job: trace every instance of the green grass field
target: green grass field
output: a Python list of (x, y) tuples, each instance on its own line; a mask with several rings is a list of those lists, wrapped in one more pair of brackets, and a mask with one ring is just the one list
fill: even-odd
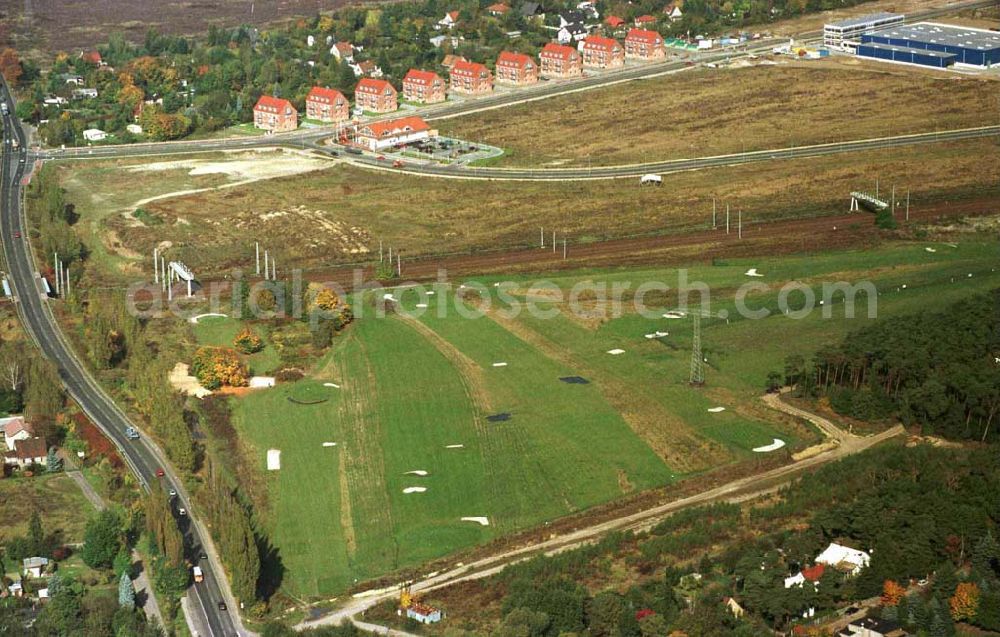
[(93, 512), (93, 507), (70, 477), (63, 473), (44, 474), (29, 478), (0, 479), (0, 525), (0, 544), (27, 531), (31, 511), (39, 512), (45, 532), (59, 532), (63, 543), (73, 543), (82, 541), (84, 528), (87, 520)]
[[(199, 345), (208, 346), (233, 347), (233, 341), (236, 336), (243, 328), (245, 324), (239, 320), (223, 317), (202, 317), (192, 328)], [(275, 370), (281, 363), (280, 358), (262, 330), (254, 327), (266, 346), (261, 351), (244, 357), (250, 368), (251, 374), (257, 375), (269, 373)]]
[[(421, 297), (413, 290), (397, 290), (403, 313), (377, 318), (362, 299), (353, 304), (361, 316), (336, 342), (329, 355), (316, 363), (309, 379), (235, 399), (235, 423), (256, 466), (263, 470), (267, 448), (282, 450), (282, 469), (266, 474), (269, 507), (262, 518), (286, 568), (283, 589), (294, 597), (313, 598), (338, 593), (354, 583), (422, 562), (594, 505), (757, 455), (750, 450), (780, 437), (794, 450), (818, 441), (818, 434), (805, 426), (785, 423), (762, 407), (759, 399), (768, 371), (781, 370), (788, 353), (810, 356), (818, 348), (869, 322), (869, 318), (844, 319), (842, 304), (834, 301), (830, 319), (818, 311), (799, 321), (777, 313), (758, 321), (737, 317), (734, 292), (750, 279), (772, 288), (747, 297), (751, 307), (774, 307), (779, 287), (794, 279), (818, 290), (824, 281), (869, 279), (877, 286), (879, 317), (937, 307), (951, 300), (1000, 286), (996, 242), (969, 242), (954, 247), (933, 243), (895, 244), (871, 250), (727, 262), (688, 269), (688, 280), (705, 282), (712, 291), (712, 311), (728, 310), (731, 319), (706, 318), (701, 326), (707, 385), (695, 389), (688, 384), (692, 320), (660, 317), (677, 303), (670, 295), (658, 299), (653, 319), (630, 311), (600, 321), (571, 316), (566, 305), (546, 296), (538, 305), (556, 315), (505, 317), (494, 309), (473, 320), (455, 313), (451, 294)], [(657, 280), (676, 285), (676, 269), (564, 272), (549, 279), (564, 292), (580, 281), (639, 282)], [(480, 280), (494, 304), (500, 301), (493, 277)], [(512, 298), (526, 299), (527, 279), (515, 279)], [(489, 527), (459, 520), (464, 516), (487, 516)], [(559, 378), (582, 375), (588, 384), (568, 384)], [(643, 335), (658, 330), (670, 332), (664, 339), (646, 339)], [(753, 266), (765, 276), (754, 280), (743, 273)], [(486, 416), (507, 413), (510, 420), (492, 423)], [(424, 487), (426, 492), (405, 494), (408, 487)], [(618, 357), (606, 353), (615, 347), (626, 351)]]

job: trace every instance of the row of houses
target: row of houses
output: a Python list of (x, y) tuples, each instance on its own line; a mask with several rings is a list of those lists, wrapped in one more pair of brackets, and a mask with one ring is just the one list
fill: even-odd
[[(628, 58), (649, 61), (665, 58), (666, 50), (662, 36), (657, 32), (635, 28), (630, 30), (623, 43), (615, 39), (601, 36), (588, 36), (581, 41), (578, 48), (553, 42), (545, 45), (537, 61), (530, 55), (508, 51), (501, 52), (496, 62), (494, 75), (487, 66), (451, 55), (444, 63), (450, 72), (448, 84), (437, 72), (413, 68), (404, 76), (402, 84), (403, 100), (418, 104), (431, 104), (445, 101), (447, 90), (457, 95), (476, 96), (492, 93), (495, 83), (512, 86), (527, 86), (538, 82), (541, 76), (559, 79), (581, 78), (584, 68), (611, 69), (623, 67)], [(355, 89), (354, 110), (379, 114), (392, 112), (398, 109), (398, 91), (387, 80), (367, 77), (359, 81)], [(328, 123), (348, 121), (351, 116), (351, 105), (345, 96), (337, 89), (313, 87), (306, 98), (306, 118)], [(294, 130), (298, 124), (298, 112), (288, 100), (263, 95), (254, 107), (254, 126), (274, 133)]]

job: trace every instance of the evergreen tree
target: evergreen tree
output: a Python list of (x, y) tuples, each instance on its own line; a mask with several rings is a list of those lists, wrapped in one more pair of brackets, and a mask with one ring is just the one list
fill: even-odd
[(987, 529), (987, 533), (981, 538), (972, 551), (971, 560), (972, 571), (975, 577), (985, 579), (992, 581), (997, 579), (1000, 574), (1000, 547), (991, 532)]
[(47, 472), (52, 473), (58, 472), (62, 470), (62, 460), (57, 456), (55, 448), (51, 446), (47, 454), (46, 465)]
[(123, 572), (119, 580), (118, 595), (118, 604), (122, 607), (131, 609), (135, 608), (135, 593), (132, 581), (127, 572)]
[(30, 556), (41, 556), (45, 549), (45, 536), (40, 516), (37, 510), (32, 512), (29, 522), (27, 537), (27, 545), (26, 547), (31, 554)]
[(84, 544), (81, 554), (83, 561), (92, 568), (107, 569), (112, 567), (116, 556), (121, 549), (123, 542), (120, 517), (116, 512), (110, 509), (106, 509), (90, 519), (86, 526), (84, 536)]

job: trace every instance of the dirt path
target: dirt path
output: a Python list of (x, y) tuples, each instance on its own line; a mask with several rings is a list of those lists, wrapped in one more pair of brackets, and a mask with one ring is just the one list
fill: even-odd
[[(165, 626), (153, 589), (140, 555), (137, 551), (133, 550), (132, 555), (133, 560), (132, 569), (135, 574), (133, 584), (137, 597), (144, 600), (141, 606), (148, 617), (158, 622), (161, 627)], [(103, 499), (86, 479), (76, 465), (71, 455), (60, 449), (58, 453), (64, 464), (64, 471), (79, 487), (84, 495), (97, 511), (103, 511), (107, 505)]]
[[(744, 501), (760, 494), (769, 493), (789, 481), (799, 473), (868, 449), (905, 432), (901, 424), (874, 436), (860, 437), (849, 434), (820, 416), (791, 407), (813, 421), (824, 421), (824, 426), (830, 426), (831, 434), (846, 441), (828, 452), (772, 469), (756, 475), (745, 477), (688, 497), (681, 498), (628, 515), (538, 542), (532, 543), (472, 562), (412, 584), (413, 593), (428, 592), (463, 582), (484, 578), (499, 573), (509, 564), (537, 554), (551, 555), (595, 542), (608, 533), (649, 528), (676, 511), (717, 501)], [(397, 594), (393, 590), (381, 594), (352, 600), (343, 608), (320, 619), (299, 623), (294, 629), (301, 630), (353, 620), (354, 616)]]

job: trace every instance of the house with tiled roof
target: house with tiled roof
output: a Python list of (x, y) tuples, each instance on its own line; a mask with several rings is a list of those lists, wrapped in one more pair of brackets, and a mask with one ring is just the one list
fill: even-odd
[(329, 123), (345, 121), (350, 118), (350, 106), (348, 101), (342, 93), (335, 89), (314, 86), (307, 95), (305, 102), (307, 118)]
[(404, 99), (411, 102), (426, 104), (442, 102), (446, 100), (446, 88), (445, 81), (436, 72), (416, 69), (410, 69), (404, 77), (402, 84)]
[(5, 453), (4, 460), (6, 465), (15, 466), (20, 468), (24, 468), (33, 465), (43, 465), (47, 464), (48, 447), (45, 439), (41, 437), (31, 437), (33, 438), (20, 439), (15, 441), (13, 450)]
[(330, 48), (330, 53), (340, 61), (351, 63), (354, 61), (354, 53), (355, 49), (352, 43), (348, 42), (337, 42)]
[(263, 94), (253, 108), (255, 128), (261, 129), (270, 132), (283, 132), (295, 130), (298, 124), (298, 111), (288, 100)]
[(383, 71), (376, 63), (370, 60), (362, 61), (350, 64), (350, 66), (356, 77), (364, 77), (379, 78), (383, 77)]
[(506, 51), (502, 51), (499, 55), (495, 67), (496, 79), (497, 83), (519, 86), (533, 84), (539, 82), (539, 67), (533, 58), (525, 54)]
[(13, 451), (16, 440), (23, 440), (32, 437), (33, 431), (30, 425), (24, 420), (23, 416), (14, 416), (0, 419), (0, 426), (3, 430), (5, 449)]
[(367, 112), (386, 113), (395, 111), (398, 107), (398, 97), (396, 89), (385, 79), (365, 78), (360, 80), (355, 89), (355, 107)]
[(437, 22), (436, 27), (438, 29), (450, 29), (458, 23), (460, 12), (456, 10), (450, 11), (445, 14), (444, 18)]
[(668, 18), (671, 22), (675, 22), (679, 20), (684, 16), (679, 6), (673, 3), (664, 6), (663, 12)]
[(472, 96), (490, 93), (493, 89), (493, 75), (485, 65), (462, 60), (455, 63), (450, 71), (450, 90), (455, 93)]
[(500, 17), (507, 14), (510, 10), (510, 6), (504, 3), (500, 2), (491, 5), (486, 8), (489, 14), (495, 17)]
[(539, 55), (541, 73), (545, 76), (551, 78), (564, 79), (582, 77), (582, 56), (574, 47), (553, 43), (549, 43), (544, 46)]
[(784, 579), (784, 587), (787, 589), (795, 586), (802, 587), (807, 582), (811, 582), (815, 587), (819, 583), (825, 571), (825, 566), (822, 564), (816, 564), (816, 565), (803, 569), (798, 573)]
[(450, 71), (455, 64), (460, 61), (467, 61), (465, 57), (455, 54), (448, 54), (444, 56), (441, 65)]
[(610, 15), (604, 19), (604, 24), (612, 29), (619, 29), (625, 24), (625, 20), (617, 16)]
[(372, 151), (378, 151), (383, 149), (426, 139), (431, 136), (432, 132), (429, 125), (419, 116), (410, 116), (397, 119), (375, 122), (364, 125), (358, 130), (355, 143)]
[(601, 69), (618, 68), (624, 66), (624, 50), (621, 44), (615, 39), (599, 36), (589, 36), (583, 42), (581, 50), (584, 67)]
[(629, 30), (624, 42), (625, 54), (627, 58), (632, 58), (644, 60), (652, 60), (664, 58), (666, 54), (665, 44), (661, 35), (655, 31), (634, 28)]
[(90, 50), (92, 51), (81, 52), (80, 57), (83, 61), (99, 66), (104, 66), (105, 64), (102, 59), (101, 54), (95, 50)]
[(636, 17), (634, 21), (635, 26), (641, 28), (645, 27), (649, 27), (655, 24), (657, 20), (654, 16), (646, 14)]

